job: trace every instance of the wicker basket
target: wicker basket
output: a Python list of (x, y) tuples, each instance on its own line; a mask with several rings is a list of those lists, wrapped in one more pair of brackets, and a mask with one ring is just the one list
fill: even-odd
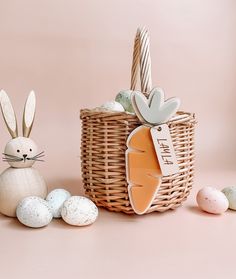
[[(137, 117), (133, 114), (83, 109), (80, 114), (82, 122), (82, 138), (81, 147), (82, 173), (84, 188), (87, 196), (91, 199), (98, 205), (106, 208), (112, 211), (122, 212), (130, 214), (134, 213), (129, 200), (126, 177), (125, 152), (127, 148), (126, 143), (127, 138), (132, 131), (141, 124)], [(156, 196), (151, 206), (146, 213), (157, 211), (162, 212), (171, 209), (177, 208), (186, 199), (189, 194), (193, 184), (194, 168), (194, 130), (196, 121), (194, 114), (186, 112), (179, 112), (168, 123), (180, 171), (176, 174), (162, 178), (162, 183)], [(135, 88), (137, 81), (138, 64), (140, 67), (140, 72), (141, 88), (142, 92), (149, 92), (151, 85), (149, 43), (148, 32), (144, 29), (138, 30), (135, 40), (131, 84), (131, 89)]]

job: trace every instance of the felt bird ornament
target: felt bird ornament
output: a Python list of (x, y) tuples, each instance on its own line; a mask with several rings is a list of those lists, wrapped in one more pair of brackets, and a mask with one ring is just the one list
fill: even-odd
[(16, 215), (16, 208), (19, 202), (24, 198), (28, 196), (37, 196), (43, 198), (45, 198), (47, 194), (47, 188), (44, 180), (38, 172), (38, 171), (31, 166), (37, 161), (42, 161), (43, 152), (38, 152), (38, 148), (36, 144), (29, 136), (33, 125), (35, 113), (36, 101), (35, 95), (33, 91), (31, 91), (25, 104), (23, 119), (23, 136), (18, 136), (17, 122), (15, 114), (9, 98), (5, 91), (1, 90), (0, 93), (0, 105), (3, 116), (4, 119), (9, 132), (12, 138), (6, 145), (3, 155), (3, 161), (7, 162), (10, 166), (1, 173), (0, 178), (0, 213), (8, 216), (15, 217)]
[(180, 105), (180, 100), (177, 98), (172, 98), (165, 101), (164, 98), (164, 93), (162, 89), (154, 88), (150, 93), (149, 97), (147, 99), (141, 92), (133, 91), (131, 98), (133, 107), (136, 114), (140, 121), (144, 124), (132, 131), (127, 140), (126, 161), (126, 172), (128, 184), (128, 191), (129, 197), (133, 210), (138, 214), (144, 214), (150, 207), (154, 199), (161, 184), (163, 175), (160, 166), (155, 149), (151, 133), (151, 128), (154, 126), (166, 123), (177, 111)]

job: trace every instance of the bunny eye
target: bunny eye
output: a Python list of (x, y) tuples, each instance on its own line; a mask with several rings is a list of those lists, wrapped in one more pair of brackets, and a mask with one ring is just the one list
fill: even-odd
[(17, 150), (18, 154), (20, 151), (18, 148)]
[(31, 147), (30, 149), (30, 153), (32, 151)]

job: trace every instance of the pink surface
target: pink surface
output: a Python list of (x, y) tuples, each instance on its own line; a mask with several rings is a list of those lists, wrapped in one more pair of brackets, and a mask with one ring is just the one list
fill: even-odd
[[(72, 227), (66, 224), (61, 220), (54, 220), (48, 227), (41, 229), (32, 229), (26, 228), (14, 219), (0, 216), (0, 226), (1, 242), (0, 263), (1, 278), (14, 279), (37, 278), (112, 278), (116, 279), (125, 278), (150, 279), (163, 278), (220, 279), (224, 278), (231, 279), (235, 278), (235, 249), (236, 213), (230, 210), (221, 216), (211, 215), (200, 211), (196, 206), (195, 197), (198, 187), (202, 185), (235, 185), (236, 173), (227, 171), (223, 173), (212, 172), (197, 174), (196, 186), (188, 201), (179, 209), (161, 214), (150, 214), (146, 216), (132, 216), (100, 210), (98, 220), (92, 226), (81, 228)], [(72, 189), (74, 194), (80, 193), (76, 188), (77, 184)]]
[[(236, 20), (236, 2), (232, 0), (223, 0), (189, 1), (185, 0), (107, 1), (64, 1), (37, 1), (22, 0), (1, 3), (0, 16), (0, 86), (8, 92), (16, 109), (19, 125), (25, 99), (31, 89), (36, 91), (38, 101), (36, 118), (32, 133), (32, 137), (47, 154), (46, 163), (37, 166), (52, 188), (62, 186), (69, 189), (74, 193), (82, 193), (80, 177), (80, 129), (79, 112), (80, 108), (97, 106), (106, 101), (114, 99), (117, 92), (129, 87), (131, 58), (133, 39), (137, 26), (146, 25), (151, 33), (151, 49), (153, 76), (153, 85), (164, 87), (167, 97), (178, 96), (182, 101), (181, 109), (197, 113), (198, 123), (196, 140), (197, 158), (197, 173), (195, 186), (189, 200), (178, 211), (139, 217), (132, 217), (121, 214), (113, 214), (101, 209), (98, 221), (93, 226), (86, 228), (73, 228), (55, 220), (46, 229), (34, 230), (24, 228), (16, 220), (0, 217), (1, 248), (0, 253), (0, 278), (60, 278), (80, 276), (82, 278), (235, 278), (234, 270), (235, 214), (230, 211), (221, 217), (204, 214), (196, 209), (194, 199), (198, 188), (207, 185), (222, 188), (228, 185), (235, 185), (236, 150), (235, 145), (236, 40), (235, 32)], [(10, 138), (0, 116), (0, 151)], [(7, 166), (0, 163), (0, 172)]]

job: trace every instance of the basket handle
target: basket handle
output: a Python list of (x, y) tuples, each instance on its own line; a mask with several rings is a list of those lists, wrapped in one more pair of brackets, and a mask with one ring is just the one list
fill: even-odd
[(148, 32), (146, 28), (138, 28), (137, 31), (134, 42), (133, 55), (132, 67), (131, 72), (131, 85), (130, 89), (133, 90), (137, 89), (136, 88), (138, 75), (138, 70), (140, 69), (141, 92), (149, 94), (152, 88), (151, 69), (150, 47), (150, 41)]

